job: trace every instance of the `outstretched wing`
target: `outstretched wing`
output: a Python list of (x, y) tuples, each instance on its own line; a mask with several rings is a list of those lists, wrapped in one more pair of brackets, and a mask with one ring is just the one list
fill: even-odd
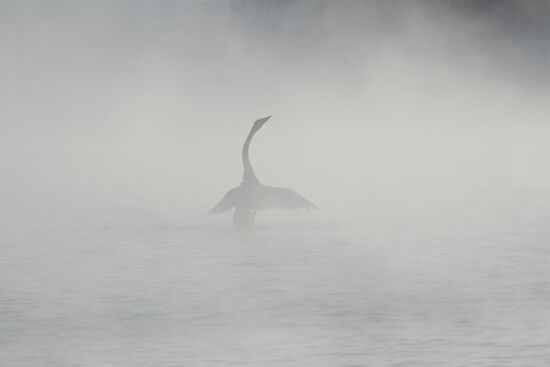
[(209, 214), (215, 214), (224, 212), (234, 208), (237, 204), (241, 196), (241, 187), (235, 187), (227, 192), (225, 196), (222, 199), (215, 207), (210, 210)]
[(292, 190), (292, 189), (263, 186), (256, 200), (255, 204), (256, 210), (277, 209), (298, 209), (300, 208), (317, 209), (317, 206)]

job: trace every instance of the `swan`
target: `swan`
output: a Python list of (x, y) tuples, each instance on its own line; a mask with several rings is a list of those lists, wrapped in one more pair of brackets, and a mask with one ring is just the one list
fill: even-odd
[(242, 183), (238, 186), (228, 191), (218, 204), (211, 209), (210, 214), (222, 213), (235, 208), (233, 219), (233, 227), (237, 230), (242, 230), (249, 231), (252, 227), (256, 212), (260, 210), (275, 209), (296, 209), (301, 208), (316, 209), (317, 206), (292, 190), (287, 188), (272, 187), (261, 184), (256, 175), (249, 159), (249, 147), (254, 136), (270, 118), (271, 116), (259, 119), (254, 122), (242, 148), (242, 161), (244, 169)]

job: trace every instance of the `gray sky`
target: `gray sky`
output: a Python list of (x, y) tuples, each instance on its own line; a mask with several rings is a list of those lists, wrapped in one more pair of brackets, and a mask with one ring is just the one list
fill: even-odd
[(292, 187), (322, 205), (359, 204), (371, 196), (411, 192), (461, 192), (493, 188), (540, 189), (550, 184), (550, 173), (545, 164), (548, 149), (544, 138), (548, 132), (548, 69), (550, 57), (548, 7), (544, 1), (505, 2), (395, 1), (301, 1), (188, 1), (180, 2), (118, 1), (74, 2), (4, 1), (0, 6), (0, 130), (2, 180), (0, 191), (9, 201), (34, 203), (42, 197), (76, 201), (110, 197), (129, 201), (147, 199), (160, 202), (213, 204), (224, 191), (238, 184), (241, 176), (240, 147), (253, 119), (270, 114), (274, 117), (255, 139), (250, 155), (260, 179), (267, 184)]

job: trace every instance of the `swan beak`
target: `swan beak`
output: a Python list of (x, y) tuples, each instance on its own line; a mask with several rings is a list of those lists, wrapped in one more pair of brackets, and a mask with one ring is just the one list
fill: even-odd
[(268, 116), (264, 118), (259, 119), (255, 121), (253, 126), (254, 126), (255, 129), (259, 129), (264, 125), (266, 121), (270, 119), (271, 115)]

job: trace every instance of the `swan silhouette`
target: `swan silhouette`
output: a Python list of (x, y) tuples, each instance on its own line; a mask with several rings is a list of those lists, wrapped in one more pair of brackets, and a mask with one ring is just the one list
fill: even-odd
[(241, 185), (230, 190), (226, 194), (222, 199), (210, 212), (210, 214), (215, 214), (224, 212), (235, 208), (233, 219), (233, 225), (236, 230), (250, 230), (253, 223), (256, 211), (271, 209), (287, 209), (310, 208), (317, 208), (314, 204), (292, 190), (285, 188), (270, 187), (261, 184), (256, 176), (249, 159), (249, 147), (253, 137), (256, 133), (267, 121), (272, 116), (268, 116), (255, 121), (244, 143), (242, 150), (242, 159), (244, 170), (243, 177)]

